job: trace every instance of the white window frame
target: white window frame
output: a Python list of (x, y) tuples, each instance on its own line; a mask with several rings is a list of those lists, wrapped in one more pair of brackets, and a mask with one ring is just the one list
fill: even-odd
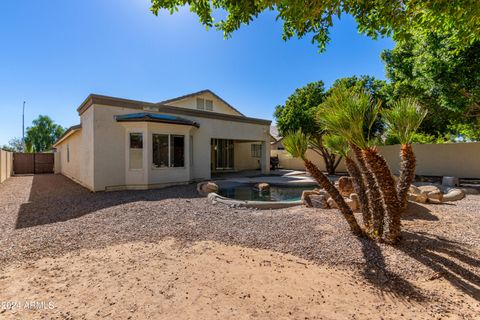
[[(144, 147), (145, 149), (144, 143), (145, 141), (143, 132), (135, 131), (130, 131), (132, 132), (128, 132), (128, 167), (130, 171), (142, 171), (144, 168)], [(132, 151), (131, 144), (131, 135), (135, 135), (138, 134), (142, 136), (142, 149), (141, 147), (142, 153), (142, 157), (141, 168), (132, 168), (131, 165), (131, 149)]]
[[(186, 136), (182, 134), (166, 133), (152, 133), (151, 138), (152, 136), (152, 149), (151, 164), (152, 170), (156, 170), (175, 169), (179, 169), (186, 168), (186, 164), (185, 166), (186, 161), (185, 157), (186, 153)], [(168, 144), (167, 151), (168, 149), (168, 166), (162, 167), (156, 167), (154, 163), (153, 162), (154, 155), (153, 154), (154, 151), (153, 146), (154, 140), (153, 136), (156, 135), (160, 135), (167, 136)], [(171, 159), (171, 136), (179, 136), (183, 137), (184, 141), (184, 161), (183, 166), (179, 167), (176, 167), (172, 166)]]

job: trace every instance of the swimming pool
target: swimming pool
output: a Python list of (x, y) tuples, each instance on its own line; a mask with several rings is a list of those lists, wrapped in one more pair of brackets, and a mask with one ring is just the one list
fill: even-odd
[(218, 194), (224, 197), (238, 200), (257, 201), (299, 201), (304, 190), (308, 189), (308, 187), (302, 186), (282, 186), (270, 185), (270, 190), (261, 192), (255, 189), (253, 184), (230, 183), (230, 184), (219, 187)]

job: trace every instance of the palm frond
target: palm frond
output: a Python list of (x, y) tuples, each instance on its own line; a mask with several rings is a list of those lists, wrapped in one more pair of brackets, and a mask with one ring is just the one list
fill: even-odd
[(380, 104), (371, 100), (370, 96), (362, 92), (355, 92), (345, 87), (338, 87), (327, 97), (324, 103), (324, 107), (319, 111), (318, 120), (325, 130), (331, 133), (342, 137), (350, 143), (357, 145), (361, 149), (368, 147), (369, 133), (372, 126), (378, 115)]
[(416, 99), (412, 98), (401, 98), (393, 103), (391, 109), (381, 111), (384, 118), (390, 135), (398, 138), (401, 144), (410, 144), (413, 138), (415, 133), (421, 124), (428, 111), (420, 106)]
[(293, 157), (298, 158), (305, 159), (305, 154), (308, 148), (310, 137), (306, 134), (304, 134), (301, 130), (297, 130), (299, 131), (290, 132), (284, 137), (282, 141), (286, 151), (290, 153)]
[(347, 155), (349, 150), (348, 141), (343, 137), (338, 135), (328, 134), (323, 136), (323, 143), (324, 145), (331, 153), (342, 156), (346, 156)]

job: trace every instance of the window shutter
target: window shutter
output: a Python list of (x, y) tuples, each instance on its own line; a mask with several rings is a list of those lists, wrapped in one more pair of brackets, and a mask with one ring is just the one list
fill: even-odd
[(205, 108), (205, 100), (201, 98), (197, 98), (196, 101), (197, 105), (197, 109), (202, 110), (206, 109)]
[(213, 101), (211, 100), (205, 100), (205, 109), (208, 111), (213, 111)]

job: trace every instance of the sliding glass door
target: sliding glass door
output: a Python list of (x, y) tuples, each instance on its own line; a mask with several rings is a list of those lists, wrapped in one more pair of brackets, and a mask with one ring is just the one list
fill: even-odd
[(233, 170), (234, 168), (234, 141), (225, 139), (211, 139), (212, 159), (212, 171)]

